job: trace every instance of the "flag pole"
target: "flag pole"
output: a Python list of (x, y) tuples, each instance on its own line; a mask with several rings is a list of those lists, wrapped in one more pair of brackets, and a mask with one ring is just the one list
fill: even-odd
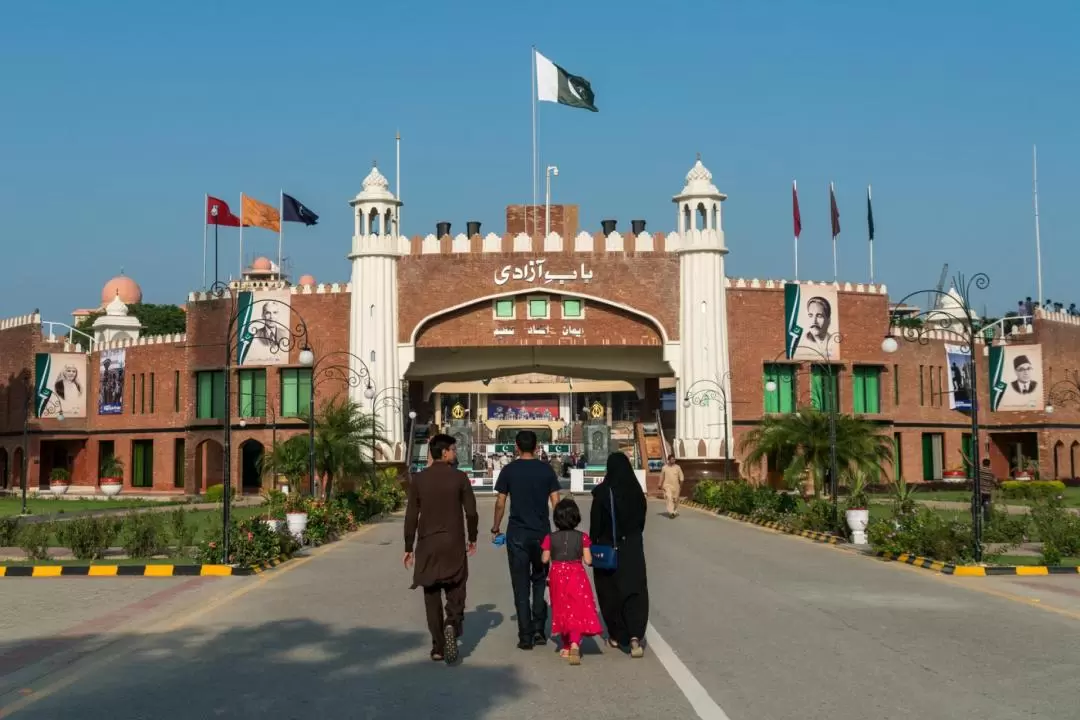
[(241, 192), (240, 217), (240, 230), (239, 241), (240, 263), (240, 278), (242, 281), (243, 269), (243, 214), (244, 204), (243, 200), (244, 196)]
[(400, 219), (401, 196), (400, 189), (400, 145), (401, 139), (400, 132), (396, 130), (395, 142), (396, 140), (396, 147), (395, 192), (397, 203), (395, 207), (395, 226), (394, 231), (397, 236), (401, 236)]
[(218, 233), (219, 223), (215, 222), (214, 245), (215, 249), (214, 264), (214, 273), (215, 283), (217, 283), (219, 279), (218, 256), (219, 258), (218, 251), (219, 246), (218, 241)]
[(283, 247), (283, 232), (285, 224), (283, 220), (283, 189), (279, 189), (279, 232), (278, 255), (278, 281), (283, 279), (282, 259)]
[[(797, 283), (798, 281), (799, 274), (798, 265), (798, 260), (799, 256), (798, 247), (799, 234), (795, 231), (794, 236), (794, 278)], [(793, 197), (797, 204), (797, 181), (793, 180)]]
[(1037, 147), (1033, 144), (1033, 196), (1035, 229), (1037, 272), (1037, 291), (1039, 306), (1042, 307), (1043, 301), (1043, 293), (1040, 231), (1038, 201), (1037, 176)]
[[(531, 98), (532, 106), (532, 205), (530, 209), (533, 214), (533, 224), (530, 238), (535, 232), (536, 219), (535, 214), (537, 202), (537, 168), (538, 160), (537, 137), (537, 82), (536, 59), (536, 49), (534, 44), (531, 50), (531, 80), (532, 94)], [(529, 216), (527, 212), (526, 222)]]
[(206, 290), (207, 256), (207, 222), (206, 218), (208, 203), (208, 194), (204, 194), (204, 200), (202, 212), (204, 219), (203, 247), (202, 270), (202, 288)]
[[(873, 233), (873, 227), (872, 225), (868, 227), (869, 235), (869, 253), (870, 275), (870, 284), (874, 285), (874, 261), (873, 242), (874, 238)], [(872, 199), (872, 186), (868, 184), (867, 196), (868, 204), (868, 210), (873, 207), (871, 205)], [(868, 215), (868, 218), (872, 218), (872, 215)]]
[[(838, 274), (837, 251), (836, 235), (835, 232), (832, 236), (833, 262), (834, 268), (834, 283), (838, 282)], [(832, 218), (832, 206), (835, 201), (835, 192), (834, 185), (831, 181), (830, 186), (830, 215)]]

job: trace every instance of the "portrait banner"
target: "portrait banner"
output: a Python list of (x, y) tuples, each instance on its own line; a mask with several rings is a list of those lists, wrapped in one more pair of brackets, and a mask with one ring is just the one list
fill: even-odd
[(101, 351), (101, 358), (99, 366), (99, 387), (98, 410), (99, 415), (114, 415), (121, 414), (123, 410), (124, 389), (125, 383), (126, 349), (113, 349)]
[(241, 291), (238, 295), (237, 365), (242, 366), (259, 366), (288, 364), (292, 338), (290, 292), (286, 289)]
[(971, 389), (970, 366), (971, 352), (960, 346), (945, 344), (946, 362), (950, 378), (949, 406), (951, 410), (971, 411)]
[(785, 350), (787, 359), (818, 361), (836, 361), (840, 360), (840, 345), (835, 338), (841, 331), (838, 308), (837, 290), (835, 286), (786, 283), (785, 288)]
[(35, 386), (36, 390), (35, 411), (38, 418), (86, 418), (86, 355), (79, 353), (37, 353), (35, 360)]
[(991, 346), (989, 355), (991, 411), (1023, 411), (1040, 410), (1044, 408), (1043, 389), (1043, 363), (1041, 345), (1008, 345), (1004, 346)]

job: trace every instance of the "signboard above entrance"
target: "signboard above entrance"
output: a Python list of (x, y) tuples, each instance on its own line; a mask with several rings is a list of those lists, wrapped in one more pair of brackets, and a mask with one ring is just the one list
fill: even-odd
[(587, 282), (593, 278), (592, 270), (587, 270), (585, 262), (580, 264), (580, 268), (568, 273), (553, 273), (543, 268), (547, 258), (542, 258), (537, 260), (531, 260), (526, 264), (519, 266), (507, 265), (495, 272), (494, 281), (497, 286), (502, 286), (512, 279), (532, 283), (542, 280), (545, 285), (558, 280), (562, 284), (567, 281), (582, 280)]

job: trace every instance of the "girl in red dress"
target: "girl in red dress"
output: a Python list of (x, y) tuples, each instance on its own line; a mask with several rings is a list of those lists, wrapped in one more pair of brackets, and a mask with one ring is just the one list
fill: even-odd
[(561, 635), (562, 642), (561, 657), (568, 658), (571, 665), (581, 665), (580, 643), (583, 636), (601, 635), (602, 629), (595, 605), (593, 590), (585, 569), (592, 561), (589, 536), (576, 529), (581, 521), (580, 511), (574, 500), (568, 497), (560, 501), (554, 509), (553, 518), (557, 531), (547, 536), (542, 543), (543, 563), (550, 563), (549, 582), (552, 613), (552, 635)]

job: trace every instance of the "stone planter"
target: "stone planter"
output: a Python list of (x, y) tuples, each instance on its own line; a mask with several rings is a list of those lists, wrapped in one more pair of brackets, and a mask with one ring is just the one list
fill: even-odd
[(966, 472), (962, 471), (945, 471), (943, 474), (943, 482), (958, 483), (966, 482), (968, 478)]
[(286, 517), (286, 521), (289, 532), (298, 540), (302, 541), (303, 533), (306, 528), (308, 517), (307, 512), (301, 513), (287, 513)]
[(69, 484), (53, 481), (50, 485), (49, 489), (53, 495), (58, 497), (63, 495), (69, 490)]
[(852, 533), (852, 543), (858, 545), (863, 545), (867, 544), (866, 528), (869, 520), (869, 513), (868, 509), (847, 509), (845, 515), (848, 526)]
[(1030, 481), (1034, 478), (1030, 473), (1022, 472), (1015, 475), (1013, 479), (1017, 481)]
[(102, 493), (108, 497), (113, 497), (119, 494), (123, 487), (122, 482), (114, 479), (107, 479), (100, 482), (100, 488)]

